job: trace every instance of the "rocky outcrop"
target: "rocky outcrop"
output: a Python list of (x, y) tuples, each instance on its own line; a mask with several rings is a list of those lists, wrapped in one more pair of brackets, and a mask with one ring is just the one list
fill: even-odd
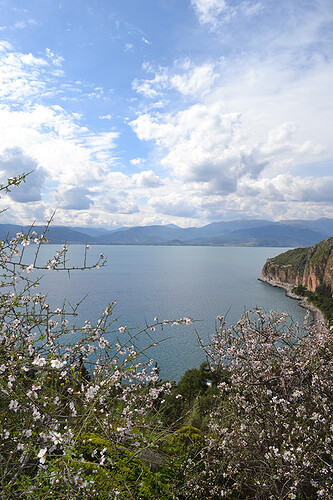
[(333, 292), (333, 238), (329, 238), (309, 248), (297, 248), (286, 252), (266, 261), (262, 271), (261, 279), (276, 285), (289, 285), (291, 288), (300, 284), (306, 287), (307, 290), (314, 292), (320, 285), (324, 285)]

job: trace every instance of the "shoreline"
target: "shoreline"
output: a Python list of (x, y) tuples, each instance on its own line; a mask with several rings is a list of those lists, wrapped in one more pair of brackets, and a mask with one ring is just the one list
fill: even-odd
[(265, 282), (272, 286), (276, 287), (281, 288), (285, 291), (286, 296), (290, 298), (298, 301), (300, 306), (310, 311), (312, 315), (313, 321), (313, 325), (316, 332), (328, 332), (327, 323), (324, 316), (323, 312), (308, 301), (306, 297), (301, 296), (294, 293), (292, 291), (293, 286), (286, 283), (282, 283), (270, 278), (261, 275), (258, 279), (260, 281)]

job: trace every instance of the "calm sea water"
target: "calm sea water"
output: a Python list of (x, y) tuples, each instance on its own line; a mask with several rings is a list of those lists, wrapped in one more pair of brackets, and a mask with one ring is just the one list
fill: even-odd
[[(291, 314), (294, 320), (303, 324), (305, 312), (298, 303), (286, 297), (283, 290), (269, 286), (257, 279), (266, 260), (286, 250), (282, 248), (190, 247), (134, 246), (92, 246), (88, 257), (92, 263), (102, 251), (108, 260), (107, 265), (99, 270), (72, 272), (70, 278), (66, 272), (45, 272), (42, 281), (42, 289), (48, 293), (48, 300), (53, 307), (61, 306), (65, 296), (74, 303), (89, 294), (81, 306), (80, 323), (87, 319), (94, 323), (108, 303), (116, 301), (115, 315), (119, 318), (117, 326), (135, 327), (153, 323), (155, 315), (160, 320), (173, 320), (187, 316), (198, 321), (192, 326), (169, 327), (160, 333), (154, 333), (154, 340), (167, 339), (156, 347), (151, 348), (149, 356), (158, 362), (163, 377), (178, 380), (186, 369), (196, 367), (205, 359), (198, 345), (195, 329), (206, 342), (214, 330), (216, 316), (227, 314), (228, 324), (236, 322), (244, 310), (259, 306), (268, 311), (272, 309)], [(69, 253), (70, 264), (77, 265), (83, 260), (84, 246), (71, 246)], [(44, 260), (54, 254), (59, 245), (46, 245), (41, 253)], [(146, 337), (141, 340), (142, 345), (147, 345), (152, 341)]]

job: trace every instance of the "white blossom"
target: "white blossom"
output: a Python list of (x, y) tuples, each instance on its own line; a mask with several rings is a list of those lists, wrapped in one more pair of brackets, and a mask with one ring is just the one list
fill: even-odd
[(17, 400), (11, 400), (9, 405), (9, 409), (15, 411), (13, 412), (17, 412), (18, 408), (19, 408), (19, 404)]
[(46, 359), (42, 357), (36, 357), (33, 362), (34, 365), (41, 367), (46, 365)]
[(38, 454), (37, 456), (39, 459), (40, 464), (44, 464), (46, 460), (47, 448), (43, 448), (41, 449), (40, 449)]
[(58, 359), (54, 359), (52, 360), (51, 361), (51, 367), (56, 369), (60, 369), (61, 368), (65, 365), (66, 365), (66, 361), (61, 361)]

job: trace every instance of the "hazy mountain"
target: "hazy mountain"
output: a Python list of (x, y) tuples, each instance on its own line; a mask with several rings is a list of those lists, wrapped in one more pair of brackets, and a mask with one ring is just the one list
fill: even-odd
[(165, 244), (172, 241), (186, 242), (198, 239), (205, 240), (211, 237), (229, 233), (234, 230), (238, 229), (262, 226), (272, 223), (271, 221), (263, 220), (244, 220), (212, 223), (200, 228), (196, 227), (182, 228), (173, 224), (161, 226), (160, 225), (144, 226), (140, 226), (129, 228), (124, 228), (110, 232), (106, 235), (101, 235), (97, 240), (110, 244)]
[(0, 224), (0, 240), (4, 240), (7, 237), (11, 238), (12, 237), (16, 235), (16, 233), (23, 231), (24, 226), (20, 226), (12, 224)]
[[(88, 235), (72, 229), (62, 226), (51, 226), (46, 234), (47, 239), (51, 240), (52, 243), (62, 244), (67, 243), (75, 243), (73, 244), (81, 243), (85, 244), (94, 242), (94, 238)], [(31, 226), (22, 226), (10, 224), (0, 224), (0, 239), (2, 240), (7, 237), (12, 238), (19, 232), (27, 233)], [(42, 234), (45, 229), (45, 226), (36, 226), (32, 229), (39, 235)]]
[(258, 227), (246, 228), (231, 232), (227, 234), (215, 236), (187, 243), (198, 244), (222, 245), (261, 246), (307, 246), (312, 245), (320, 241), (324, 238), (323, 233), (305, 228), (298, 227), (285, 224), (275, 223)]
[(203, 236), (207, 236), (218, 235), (229, 233), (234, 231), (256, 227), (266, 226), (267, 225), (272, 224), (273, 221), (260, 219), (237, 219), (239, 220), (217, 222), (211, 223), (204, 227), (199, 229)]
[(105, 244), (160, 244), (171, 240), (175, 238), (178, 238), (182, 231), (185, 231), (181, 228), (156, 225), (151, 226), (141, 226), (125, 229), (121, 229), (117, 231), (111, 231), (96, 238), (96, 241)]
[(68, 228), (81, 233), (86, 234), (90, 236), (95, 237), (108, 233), (108, 232), (109, 231), (104, 228), (100, 228), (82, 227), (72, 227), (72, 226)]
[[(333, 235), (333, 219), (325, 218), (314, 220), (285, 220), (277, 222), (259, 219), (242, 219), (231, 221), (215, 222), (202, 227), (196, 227), (182, 228), (174, 224), (130, 227), (124, 227), (109, 231), (102, 228), (51, 226), (47, 234), (52, 243), (102, 244), (125, 245), (208, 245), (259, 246), (311, 246), (328, 237)], [(11, 224), (0, 224), (0, 239), (3, 240), (8, 234), (10, 238), (20, 231), (27, 232), (30, 227)], [(34, 228), (38, 234), (44, 229), (41, 225)]]
[(333, 235), (333, 219), (327, 218), (322, 217), (315, 220), (283, 220), (278, 222), (286, 224), (293, 225), (321, 232), (329, 236)]
[[(95, 239), (93, 237), (83, 233), (66, 227), (55, 226), (50, 228), (50, 229), (45, 236), (49, 239), (51, 243), (62, 243), (60, 244), (69, 243), (67, 244), (74, 243), (81, 243), (85, 244), (90, 243), (94, 243)], [(36, 228), (37, 234), (39, 232)]]

